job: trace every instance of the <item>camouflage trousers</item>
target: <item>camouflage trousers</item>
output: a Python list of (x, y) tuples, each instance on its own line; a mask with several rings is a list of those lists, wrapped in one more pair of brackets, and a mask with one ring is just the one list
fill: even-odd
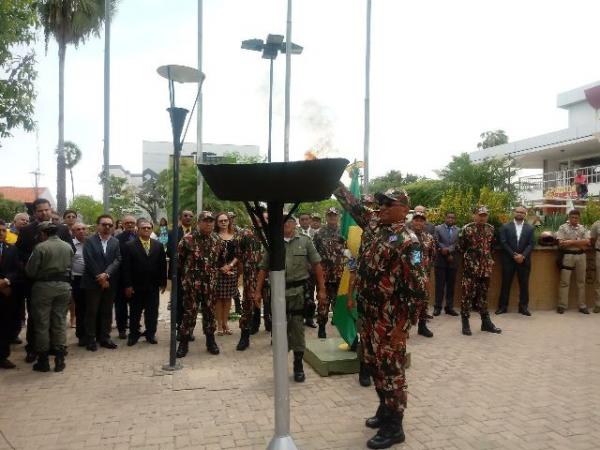
[(183, 304), (183, 316), (179, 331), (181, 336), (188, 336), (194, 332), (197, 320), (199, 307), (202, 315), (202, 324), (204, 335), (214, 334), (216, 329), (216, 321), (215, 310), (216, 302), (214, 296), (198, 290), (189, 292), (184, 289)]
[[(370, 312), (368, 306), (366, 316), (363, 321), (361, 334), (364, 362), (370, 370), (373, 378), (376, 390), (383, 396), (386, 406), (395, 412), (401, 412), (407, 407), (407, 386), (405, 374), (406, 358), (406, 342), (408, 338), (408, 331), (410, 327), (409, 312), (408, 306), (402, 306), (398, 316), (389, 321), (389, 316), (377, 316), (377, 311)], [(403, 330), (396, 340), (392, 341), (392, 332), (399, 327)], [(378, 310), (385, 309), (385, 304), (378, 307), (370, 307)]]
[(244, 273), (243, 287), (242, 306), (242, 312), (239, 321), (239, 328), (242, 330), (250, 330), (254, 307), (253, 298), (255, 293), (256, 285), (256, 272), (254, 277), (246, 277), (246, 273)]
[(488, 307), (487, 296), (490, 283), (490, 278), (477, 276), (473, 274), (465, 273), (464, 272), (462, 282), (461, 315), (468, 318), (471, 310), (478, 310), (482, 315), (488, 312)]
[(428, 295), (423, 299), (422, 299), (415, 301), (416, 314), (415, 317), (419, 320), (427, 320), (428, 316), (428, 305), (429, 297)]
[(338, 280), (334, 282), (325, 282), (326, 298), (325, 302), (319, 302), (318, 307), (318, 316), (317, 321), (319, 325), (325, 325), (328, 321), (328, 317), (330, 309), (333, 310), (338, 293), (340, 282), (342, 280)]

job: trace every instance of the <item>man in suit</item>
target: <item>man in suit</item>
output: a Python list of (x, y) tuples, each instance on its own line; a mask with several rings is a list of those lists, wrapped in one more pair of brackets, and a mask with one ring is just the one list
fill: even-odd
[(16, 248), (6, 243), (7, 226), (5, 222), (0, 219), (0, 369), (12, 369), (16, 367), (8, 358), (10, 355), (10, 344), (14, 337), (13, 333), (15, 320), (18, 315), (18, 306), (14, 294), (13, 288), (19, 282), (20, 274), (20, 263)]
[[(43, 198), (39, 198), (34, 201), (32, 206), (34, 214), (34, 218), (29, 224), (20, 230), (16, 244), (21, 262), (25, 266), (38, 242), (38, 225), (42, 222), (51, 221), (52, 217), (52, 209), (48, 200)], [(23, 288), (23, 295), (27, 300), (26, 304), (27, 314), (27, 330), (26, 337), (27, 343), (25, 348), (27, 353), (26, 361), (30, 363), (34, 362), (37, 358), (35, 351), (34, 341), (35, 335), (35, 326), (31, 311), (31, 304), (30, 299), (31, 289), (33, 284), (32, 280), (26, 279)], [(69, 229), (64, 224), (58, 224), (56, 235), (62, 240), (70, 245), (75, 253), (75, 249)]]
[(518, 279), (520, 291), (519, 300), (519, 313), (528, 316), (532, 316), (528, 309), (529, 297), (529, 292), (528, 288), (531, 265), (531, 255), (534, 245), (534, 228), (524, 221), (528, 210), (522, 206), (514, 208), (514, 220), (502, 226), (500, 233), (500, 240), (502, 248), (502, 283), (498, 309), (496, 310), (496, 314), (507, 313), (511, 285), (516, 271)]
[(434, 235), (436, 246), (436, 256), (434, 264), (435, 270), (435, 302), (433, 316), (440, 316), (443, 305), (444, 294), (446, 298), (446, 303), (445, 310), (446, 314), (453, 316), (458, 316), (458, 313), (453, 309), (454, 293), (457, 268), (457, 258), (456, 247), (460, 230), (455, 225), (456, 215), (452, 212), (447, 212), (445, 218), (445, 223), (435, 227)]
[(157, 344), (156, 335), (159, 305), (159, 290), (164, 293), (167, 282), (167, 271), (166, 256), (163, 246), (157, 241), (150, 238), (153, 229), (152, 222), (142, 218), (138, 222), (138, 238), (127, 243), (123, 255), (123, 283), (125, 295), (130, 301), (130, 309), (128, 347), (136, 344), (140, 337), (140, 320), (143, 311), (144, 313), (145, 333), (146, 341), (152, 344)]
[(76, 336), (78, 339), (78, 346), (83, 347), (87, 346), (87, 334), (85, 330), (85, 320), (86, 308), (85, 293), (81, 286), (81, 281), (84, 273), (85, 263), (84, 265), (83, 249), (85, 241), (87, 238), (87, 228), (85, 224), (78, 222), (71, 227), (73, 240), (76, 250), (73, 256), (71, 272), (72, 270), (72, 296), (75, 304), (76, 318)]
[[(121, 276), (119, 280), (119, 284), (116, 291), (114, 304), (115, 314), (115, 319), (117, 327), (119, 339), (127, 339), (127, 333), (126, 331), (129, 318), (129, 299), (125, 296), (124, 291), (125, 287), (123, 283), (123, 277)], [(122, 257), (125, 251), (125, 246), (130, 242), (137, 240), (136, 225), (136, 218), (131, 215), (127, 215), (122, 218), (123, 231), (115, 237), (119, 242)]]
[[(121, 259), (119, 241), (112, 236), (113, 220), (110, 215), (105, 214), (98, 217), (96, 221), (98, 233), (86, 239), (83, 247), (84, 265), (84, 273), (82, 279), (81, 286), (85, 291), (87, 309), (86, 314), (85, 327), (87, 335), (87, 349), (92, 352), (97, 350), (96, 338), (99, 338), (101, 347), (114, 349), (118, 346), (111, 340), (110, 333), (112, 322), (112, 309), (118, 282)], [(100, 336), (96, 336), (98, 327)], [(97, 328), (97, 319), (99, 323)]]

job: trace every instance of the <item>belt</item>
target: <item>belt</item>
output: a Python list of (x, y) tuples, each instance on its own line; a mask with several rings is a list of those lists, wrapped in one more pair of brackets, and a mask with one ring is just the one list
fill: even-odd
[(66, 282), (70, 284), (71, 280), (70, 276), (62, 275), (50, 275), (52, 276), (41, 277), (43, 278), (38, 278), (34, 281), (39, 282)]
[(307, 279), (303, 279), (305, 280), (302, 280), (286, 282), (286, 289), (289, 289), (306, 285)]
[[(579, 255), (585, 253), (584, 250), (564, 250), (563, 253), (566, 254)], [(600, 251), (600, 250), (596, 249), (599, 251)]]

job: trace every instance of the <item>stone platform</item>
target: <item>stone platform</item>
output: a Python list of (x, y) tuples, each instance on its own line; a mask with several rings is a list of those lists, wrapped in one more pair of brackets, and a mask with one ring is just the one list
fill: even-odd
[(306, 349), (304, 355), (304, 359), (319, 375), (324, 376), (359, 373), (359, 363), (356, 352), (348, 351), (348, 346), (342, 338), (336, 337), (335, 338), (319, 339), (306, 339)]

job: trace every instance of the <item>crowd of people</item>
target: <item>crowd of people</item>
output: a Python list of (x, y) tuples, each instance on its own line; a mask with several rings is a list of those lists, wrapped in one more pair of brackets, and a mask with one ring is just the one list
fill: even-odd
[[(169, 231), (165, 218), (156, 227), (150, 220), (127, 215), (116, 222), (107, 213), (97, 217), (94, 234), (79, 219), (76, 211), (68, 210), (58, 219), (47, 200), (39, 198), (33, 203), (33, 217), (19, 212), (10, 225), (0, 219), (0, 369), (14, 369), (9, 346), (22, 343), (19, 337), (26, 319), (26, 360), (38, 372), (51, 371), (49, 356), (54, 356), (54, 372), (66, 369), (66, 335), (68, 310), (79, 345), (94, 353), (101, 347), (112, 350), (118, 347), (112, 339), (113, 310), (118, 337), (133, 347), (143, 337), (150, 344), (156, 344), (160, 293), (165, 291), (173, 260), (178, 262), (176, 316), (178, 358), (187, 357), (200, 311), (207, 352), (216, 356), (220, 351), (215, 336), (230, 335), (229, 316), (234, 299), (239, 316), (240, 338), (236, 348), (244, 352), (263, 320), (265, 330), (272, 330), (268, 279), (269, 257), (262, 244), (268, 216), (264, 209), (254, 209), (253, 228), (238, 228), (234, 213), (202, 211), (197, 216), (190, 210), (181, 211), (178, 225)], [(488, 222), (489, 212), (483, 204), (474, 210), (472, 222), (459, 229), (454, 212), (446, 212), (444, 224), (428, 223), (425, 206), (415, 206), (411, 221), (407, 220), (410, 201), (405, 191), (395, 189), (356, 199), (341, 183), (334, 195), (363, 231), (357, 256), (351, 254), (339, 228), (340, 210), (328, 208), (323, 225), (318, 215), (287, 216), (284, 225), (286, 268), (286, 300), (289, 348), (294, 353), (293, 374), (295, 382), (304, 382), (305, 327), (318, 328), (318, 338), (327, 338), (326, 326), (337, 296), (345, 266), (351, 271), (348, 308), (357, 307), (359, 337), (352, 346), (360, 358), (359, 384), (367, 387), (373, 382), (381, 403), (366, 425), (379, 431), (367, 444), (371, 448), (386, 448), (405, 439), (401, 424), (408, 393), (405, 379), (406, 343), (411, 325), (417, 325), (419, 336), (434, 337), (427, 322), (442, 313), (461, 317), (463, 335), (471, 336), (470, 311), (479, 312), (482, 332), (501, 333), (491, 320), (487, 305), (488, 290), (494, 265), (493, 250), (497, 238), (501, 254), (502, 286), (496, 314), (507, 313), (511, 283), (516, 272), (519, 283), (519, 313), (530, 317), (528, 287), (535, 230), (525, 220), (527, 209), (515, 207), (512, 220), (496, 232)], [(572, 210), (556, 235), (560, 257), (561, 276), (557, 313), (566, 310), (572, 272), (576, 275), (580, 313), (589, 314), (585, 299), (586, 248), (596, 249), (596, 267), (600, 269), (600, 220), (588, 231), (580, 222), (579, 210)], [(459, 259), (463, 264), (460, 312), (454, 310), (454, 295)], [(430, 272), (435, 274), (433, 316), (428, 313)], [(600, 286), (593, 312), (600, 313)], [(170, 249), (175, 240), (176, 254)]]

